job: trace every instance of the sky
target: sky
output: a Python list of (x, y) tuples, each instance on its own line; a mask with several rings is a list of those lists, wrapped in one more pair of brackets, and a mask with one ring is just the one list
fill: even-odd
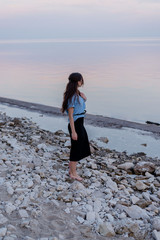
[(160, 0), (0, 0), (0, 40), (27, 39), (95, 39), (118, 38), (145, 38), (143, 37), (153, 38), (160, 37)]

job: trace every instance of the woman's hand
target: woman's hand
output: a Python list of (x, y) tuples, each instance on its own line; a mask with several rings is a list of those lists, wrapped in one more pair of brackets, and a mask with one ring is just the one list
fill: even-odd
[(84, 93), (80, 92), (80, 96), (85, 100), (87, 100), (87, 99)]
[(73, 132), (72, 134), (72, 138), (73, 140), (77, 140), (78, 138), (78, 136), (76, 132)]

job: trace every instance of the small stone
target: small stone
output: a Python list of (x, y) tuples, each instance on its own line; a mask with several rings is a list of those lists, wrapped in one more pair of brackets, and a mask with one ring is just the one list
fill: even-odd
[(158, 190), (157, 195), (160, 199), (160, 191), (159, 192)]
[(118, 183), (114, 182), (109, 176), (107, 177), (106, 186), (112, 190), (113, 192), (117, 192), (118, 190), (117, 184)]
[(131, 200), (133, 204), (136, 204), (140, 199), (139, 198), (135, 196), (131, 196)]
[(134, 168), (135, 175), (136, 174), (142, 174), (146, 172), (153, 173), (154, 172), (156, 167), (155, 164), (154, 164), (151, 162), (139, 162), (139, 164), (138, 162)]
[(78, 216), (77, 219), (81, 224), (85, 221), (84, 220), (82, 217)]
[(152, 228), (158, 231), (160, 231), (160, 217), (155, 217), (153, 220), (152, 226), (154, 227)]
[(101, 137), (97, 140), (103, 141), (101, 142), (108, 143), (109, 141), (110, 140), (106, 137)]
[(119, 168), (127, 171), (128, 170), (133, 169), (134, 165), (132, 162), (126, 162), (126, 163), (118, 165), (117, 167)]
[(146, 210), (143, 209), (136, 205), (132, 205), (134, 206), (128, 207), (124, 209), (125, 211), (128, 215), (130, 217), (133, 219), (149, 219), (149, 217), (146, 211)]
[(32, 187), (34, 184), (32, 180), (30, 180), (29, 182), (28, 180), (27, 186), (28, 188), (32, 188)]
[(136, 183), (136, 188), (139, 190), (144, 190), (148, 187), (141, 181), (139, 179)]
[(96, 216), (95, 212), (87, 212), (86, 220), (91, 223), (93, 223), (95, 220)]
[(4, 237), (6, 235), (7, 229), (8, 228), (3, 227), (5, 228), (0, 228), (0, 237)]
[(160, 167), (157, 167), (155, 171), (156, 176), (160, 176)]
[(154, 229), (152, 236), (153, 234), (153, 238), (156, 240), (160, 240), (160, 232), (159, 232), (155, 230)]
[(70, 209), (68, 208), (67, 207), (64, 211), (68, 214), (70, 213)]
[(67, 140), (64, 145), (66, 147), (70, 147), (71, 145), (71, 144), (70, 140)]
[(110, 222), (106, 222), (101, 224), (100, 224), (98, 228), (98, 231), (102, 236), (107, 237), (114, 237), (115, 235), (115, 233), (113, 227)]
[(6, 213), (10, 215), (12, 212), (16, 210), (16, 207), (11, 203), (7, 203), (5, 207), (5, 209)]
[(150, 194), (147, 192), (143, 192), (142, 195), (145, 200), (150, 201)]
[(10, 186), (8, 186), (7, 189), (8, 194), (12, 196), (14, 192), (14, 189)]
[(140, 199), (140, 200), (136, 202), (136, 205), (140, 206), (138, 207), (144, 208), (148, 207), (152, 202), (153, 201), (147, 201), (143, 199)]
[(19, 213), (21, 217), (22, 218), (28, 218), (29, 216), (26, 210), (22, 209), (18, 211), (20, 212)]
[(6, 224), (5, 223), (9, 220), (1, 214), (0, 215), (0, 225)]

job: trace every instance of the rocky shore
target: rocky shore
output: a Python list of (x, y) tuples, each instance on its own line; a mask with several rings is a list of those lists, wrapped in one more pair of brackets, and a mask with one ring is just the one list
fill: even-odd
[[(144, 240), (160, 239), (160, 163), (159, 159), (148, 158), (143, 153), (139, 153), (132, 155), (127, 155), (125, 152), (121, 153), (98, 147), (96, 142), (91, 141), (91, 147), (92, 155), (79, 163), (78, 168), (78, 172), (85, 179), (81, 182), (74, 181), (69, 178), (68, 171), (68, 162), (70, 147), (69, 135), (60, 130), (54, 133), (40, 129), (36, 124), (26, 118), (10, 118), (4, 114), (0, 114), (0, 191), (0, 239), (9, 240), (31, 240), (35, 239), (44, 240), (97, 240), (110, 239), (114, 240), (118, 239), (123, 240)], [(107, 141), (103, 137), (102, 141)]]

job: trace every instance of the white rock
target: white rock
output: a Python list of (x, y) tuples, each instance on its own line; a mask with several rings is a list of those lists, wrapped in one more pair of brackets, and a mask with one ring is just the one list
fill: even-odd
[(95, 212), (87, 212), (86, 220), (91, 223), (93, 223), (95, 220), (96, 216)]
[(12, 212), (16, 210), (16, 207), (11, 203), (7, 203), (5, 207), (5, 209), (6, 213), (10, 215)]
[(28, 218), (29, 216), (26, 210), (22, 209), (20, 211), (19, 209), (19, 214), (21, 217), (22, 218)]
[(14, 192), (14, 189), (10, 186), (8, 186), (7, 189), (8, 194), (12, 196)]
[(133, 204), (137, 204), (135, 203), (138, 202), (140, 199), (139, 198), (135, 196), (131, 196), (131, 201)]
[(110, 214), (109, 213), (105, 215), (108, 217), (109, 222), (114, 222), (114, 217)]
[(8, 220), (6, 217), (1, 214), (0, 215), (0, 225), (1, 225), (5, 224)]
[(93, 209), (92, 205), (88, 204), (85, 205), (86, 210), (90, 212), (94, 210)]
[(139, 179), (136, 183), (136, 188), (139, 190), (144, 190), (148, 187), (141, 181)]
[(158, 190), (157, 195), (160, 199), (160, 191), (159, 192)]
[(16, 231), (16, 227), (10, 224), (7, 226), (7, 230), (11, 232), (15, 232)]
[(97, 169), (97, 164), (93, 163), (91, 163), (91, 168), (93, 169)]
[(70, 140), (67, 140), (64, 145), (66, 147), (70, 147), (71, 145), (71, 144)]
[(158, 232), (155, 230), (154, 230), (152, 235), (154, 236), (152, 237), (156, 240), (160, 240), (160, 232)]
[(147, 192), (143, 192), (142, 195), (145, 200), (149, 201), (150, 199), (150, 194)]
[(95, 212), (99, 212), (101, 210), (102, 206), (101, 201), (97, 199), (96, 201), (95, 199), (94, 206), (94, 210)]
[(64, 211), (68, 214), (70, 213), (70, 209), (68, 208), (67, 207)]
[(124, 209), (125, 211), (128, 215), (130, 217), (133, 219), (149, 219), (149, 217), (145, 209), (143, 209), (136, 205), (132, 205), (134, 206), (128, 207)]
[(160, 231), (160, 217), (155, 217), (153, 220), (153, 225), (152, 223), (153, 229), (154, 229), (158, 231)]
[(106, 223), (99, 224), (98, 228), (98, 232), (103, 236), (107, 237), (111, 237), (115, 236), (115, 233), (113, 227), (110, 222), (104, 222)]
[(92, 172), (90, 170), (86, 169), (85, 169), (83, 173), (84, 177), (88, 177), (87, 178), (92, 176)]
[(5, 179), (1, 177), (0, 178), (0, 185), (2, 185), (4, 183)]
[(0, 228), (0, 237), (4, 237), (6, 235), (7, 229), (8, 228), (3, 227), (5, 228)]
[(71, 184), (70, 189), (77, 191), (75, 190), (84, 190), (85, 188), (85, 187), (82, 183), (75, 181)]
[(27, 183), (27, 187), (30, 188), (32, 188), (34, 184), (32, 180), (29, 180)]
[(58, 191), (62, 191), (64, 189), (64, 185), (58, 185), (56, 189)]
[(125, 219), (126, 217), (126, 215), (123, 211), (119, 216), (120, 219)]
[(159, 176), (160, 176), (160, 167), (157, 167), (155, 171), (156, 175)]
[(85, 221), (84, 220), (82, 217), (78, 216), (77, 219), (81, 224)]
[(117, 167), (124, 170), (129, 170), (133, 168), (134, 166), (135, 165), (131, 162), (126, 162), (126, 163), (118, 165)]
[(112, 190), (113, 192), (117, 192), (118, 190), (118, 188), (116, 182), (112, 181), (112, 179), (108, 176), (106, 183), (106, 186)]

